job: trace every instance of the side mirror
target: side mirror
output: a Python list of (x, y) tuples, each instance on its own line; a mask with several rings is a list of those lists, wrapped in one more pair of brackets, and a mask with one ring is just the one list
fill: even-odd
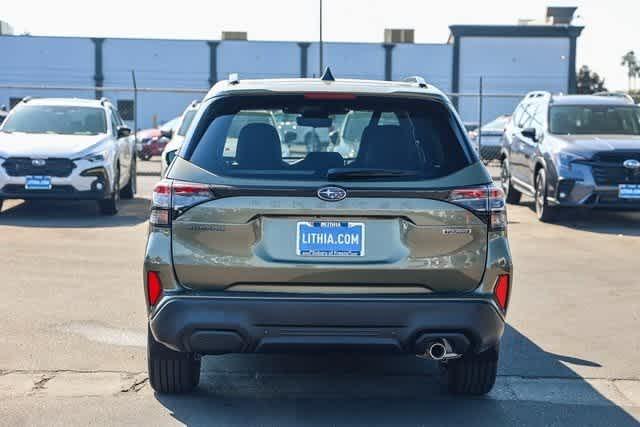
[(329, 133), (329, 138), (330, 142), (334, 145), (337, 145), (339, 142), (339, 132), (336, 130), (333, 131)]
[(117, 136), (118, 138), (122, 138), (129, 137), (131, 134), (132, 133), (131, 129), (125, 126), (118, 126), (117, 131)]
[(284, 136), (285, 144), (290, 144), (296, 141), (297, 137), (297, 135), (296, 133), (291, 131), (287, 131)]
[(171, 129), (167, 129), (169, 130), (161, 130), (161, 135), (166, 138), (169, 139), (171, 139), (173, 136), (173, 130)]
[(534, 128), (524, 128), (521, 133), (523, 137), (533, 140), (534, 142), (538, 142), (539, 140), (539, 136), (537, 130)]

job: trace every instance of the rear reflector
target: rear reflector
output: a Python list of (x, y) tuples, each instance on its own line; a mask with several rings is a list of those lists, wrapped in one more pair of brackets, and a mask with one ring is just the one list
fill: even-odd
[(498, 276), (494, 289), (494, 296), (496, 301), (502, 310), (506, 313), (509, 298), (510, 286), (510, 275), (506, 274)]
[(305, 93), (304, 96), (305, 99), (314, 100), (356, 100), (356, 95), (349, 93), (333, 93), (313, 92), (311, 93)]
[(158, 272), (153, 271), (149, 271), (147, 274), (147, 289), (148, 301), (151, 306), (155, 305), (158, 302), (162, 295), (162, 284)]

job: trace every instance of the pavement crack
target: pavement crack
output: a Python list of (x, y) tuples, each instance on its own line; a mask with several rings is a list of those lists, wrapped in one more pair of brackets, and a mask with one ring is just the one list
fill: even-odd
[(121, 390), (121, 393), (135, 393), (139, 391), (143, 388), (144, 388), (149, 379), (145, 376), (139, 375), (141, 376), (138, 376), (133, 379), (133, 383), (128, 387)]
[(31, 392), (36, 392), (42, 390), (44, 390), (46, 385), (49, 381), (55, 377), (55, 375), (49, 375), (43, 374), (38, 380), (34, 381), (34, 384), (31, 390)]

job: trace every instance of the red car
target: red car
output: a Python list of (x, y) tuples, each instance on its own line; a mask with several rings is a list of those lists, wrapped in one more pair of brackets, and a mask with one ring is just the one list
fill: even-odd
[(137, 151), (138, 157), (142, 160), (148, 160), (153, 156), (160, 156), (166, 145), (172, 137), (174, 131), (174, 127), (178, 125), (179, 119), (178, 117), (167, 122), (159, 128), (154, 128), (142, 130), (137, 133)]

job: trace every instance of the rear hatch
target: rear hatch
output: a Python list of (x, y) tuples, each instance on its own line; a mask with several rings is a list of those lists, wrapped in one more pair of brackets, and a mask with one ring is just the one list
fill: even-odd
[[(173, 264), (178, 281), (184, 286), (199, 290), (339, 294), (416, 294), (469, 291), (478, 286), (483, 276), (486, 262), (491, 181), (483, 166), (476, 161), (444, 101), (362, 97), (318, 100), (292, 96), (235, 97), (209, 106), (217, 112), (200, 125), (172, 168), (164, 185), (170, 187)], [(329, 127), (350, 111), (369, 112), (371, 122), (362, 132), (357, 157), (346, 159), (329, 147), (328, 151), (309, 152), (292, 150), (290, 158), (282, 159), (280, 145), (285, 136), (268, 124), (260, 123), (242, 129), (236, 139), (226, 138), (237, 114), (257, 109), (297, 115), (297, 126)]]

